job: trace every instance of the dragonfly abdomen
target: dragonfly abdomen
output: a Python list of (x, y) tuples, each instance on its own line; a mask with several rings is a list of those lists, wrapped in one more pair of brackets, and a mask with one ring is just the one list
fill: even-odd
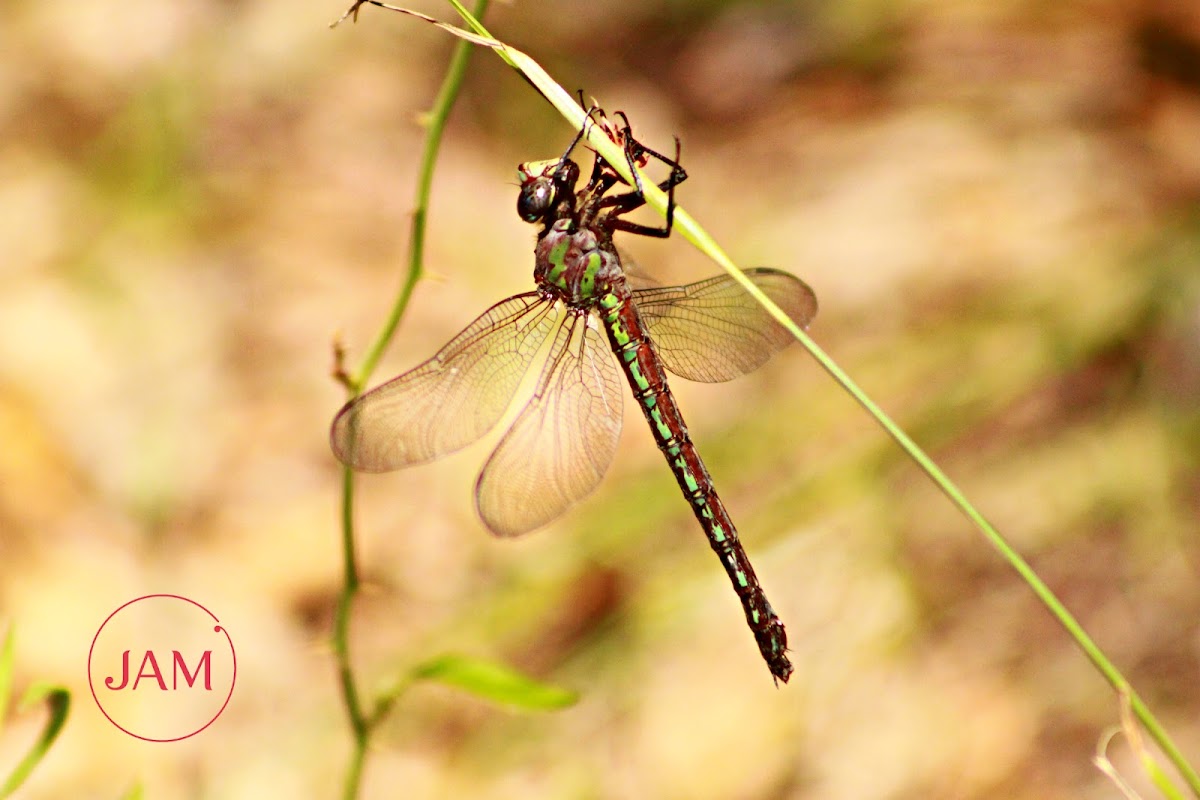
[(683, 494), (688, 500), (714, 551), (718, 556), (742, 604), (748, 624), (754, 634), (761, 653), (773, 675), (786, 683), (793, 669), (786, 655), (787, 643), (785, 628), (767, 599), (739, 539), (736, 529), (689, 434), (683, 417), (668, 386), (666, 371), (643, 327), (642, 321), (628, 290), (622, 281), (599, 299), (600, 311), (610, 343), (620, 365)]

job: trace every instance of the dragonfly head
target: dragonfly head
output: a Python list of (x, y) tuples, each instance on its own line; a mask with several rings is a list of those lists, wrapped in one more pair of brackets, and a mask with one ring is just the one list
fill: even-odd
[(574, 190), (580, 174), (579, 167), (568, 158), (554, 160), (522, 163), (518, 168), (520, 188), (517, 204), (518, 215), (525, 221), (531, 223), (542, 221), (550, 222), (562, 213), (560, 203), (574, 204)]

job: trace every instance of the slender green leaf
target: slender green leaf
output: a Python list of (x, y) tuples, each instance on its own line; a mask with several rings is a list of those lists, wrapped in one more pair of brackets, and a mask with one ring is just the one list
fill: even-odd
[(530, 710), (554, 710), (570, 706), (577, 702), (578, 694), (572, 691), (539, 682), (509, 667), (492, 662), (462, 656), (448, 655), (423, 663), (413, 670), (412, 679), (434, 681), (459, 688), (486, 699)]
[(42, 683), (31, 686), (22, 699), (20, 705), (21, 710), (44, 700), (49, 712), (47, 722), (40, 735), (26, 755), (0, 787), (0, 800), (9, 796), (18, 789), (46, 754), (63, 728), (69, 711), (70, 701), (70, 692), (64, 687)]

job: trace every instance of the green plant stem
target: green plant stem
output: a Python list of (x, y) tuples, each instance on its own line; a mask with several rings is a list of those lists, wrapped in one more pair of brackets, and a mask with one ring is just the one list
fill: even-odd
[[(447, 119), (461, 88), (473, 48), (470, 43), (463, 41), (456, 46), (443, 81), (427, 118), (427, 129), (415, 193), (415, 206), (411, 224), (407, 273), (387, 319), (349, 382), (348, 400), (361, 393), (394, 335), (406, 311), (418, 281), (422, 275), (427, 212), (435, 165)], [(378, 709), (390, 708), (390, 702), (381, 706), (369, 717), (365, 714), (352, 664), (349, 641), (349, 622), (360, 581), (356, 555), (353, 513), (354, 473), (346, 466), (342, 479), (341, 522), (344, 573), (343, 584), (336, 607), (333, 631), (333, 645), (341, 689), (353, 737), (353, 752), (343, 788), (343, 799), (352, 800), (358, 796), (367, 752), (373, 730), (383, 715)], [(477, 0), (474, 14), (481, 17), (486, 11), (488, 0)]]
[(344, 467), (342, 478), (341, 524), (344, 574), (342, 591), (339, 597), (335, 613), (334, 646), (337, 655), (339, 679), (352, 730), (356, 740), (365, 740), (368, 732), (349, 657), (348, 631), (351, 606), (360, 585), (357, 566), (353, 532), (353, 500), (354, 474), (348, 467)]
[(1022, 578), (1073, 639), (1092, 663), (1119, 694), (1127, 696), (1134, 713), (1148, 733), (1183, 777), (1195, 795), (1200, 798), (1200, 777), (1128, 681), (1090, 637), (1082, 626), (1026, 561), (970, 502), (958, 487), (914, 441), (805, 333), (797, 329), (794, 333), (804, 346), (830, 375), (868, 412), (935, 483), (941, 490), (983, 533), (990, 543)]
[(1024, 559), (973, 505), (959, 488), (915, 442), (801, 329), (752, 283), (724, 252), (688, 214), (677, 209), (674, 217), (685, 236), (729, 272), (781, 322), (826, 371), (894, 440), (901, 448), (929, 477), (958, 509), (975, 524), (989, 542), (1021, 577), (1072, 638), (1101, 674), (1120, 695), (1128, 696), (1133, 713), (1187, 783), (1196, 797), (1200, 799), (1200, 777), (1128, 681), (1091, 638), (1082, 626)]
[[(436, 162), (449, 114), (460, 90), (473, 48), (467, 41), (457, 43), (446, 74), (427, 119), (427, 128), (416, 189), (410, 235), (408, 272), (395, 303), (376, 339), (369, 349), (353, 379), (357, 391), (361, 391), (389, 344), (407, 308), (416, 286), (424, 272), (423, 263), (428, 207)], [(488, 4), (488, 0), (477, 0), (475, 15), (482, 16)]]

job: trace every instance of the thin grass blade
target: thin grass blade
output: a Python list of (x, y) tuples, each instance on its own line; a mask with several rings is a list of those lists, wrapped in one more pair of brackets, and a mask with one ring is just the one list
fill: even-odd
[(30, 750), (0, 787), (0, 800), (11, 796), (24, 782), (45, 756), (63, 728), (69, 712), (70, 702), (70, 692), (64, 687), (47, 684), (35, 684), (28, 689), (19, 706), (24, 709), (36, 703), (44, 701), (49, 712), (46, 724)]

